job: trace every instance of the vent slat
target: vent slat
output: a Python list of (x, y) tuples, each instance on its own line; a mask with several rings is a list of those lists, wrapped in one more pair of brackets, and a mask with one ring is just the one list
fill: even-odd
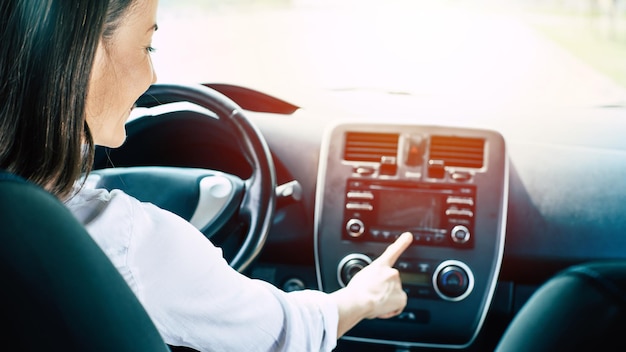
[(389, 133), (373, 133), (351, 132), (347, 132), (345, 140), (344, 160), (355, 161), (363, 161), (380, 162), (382, 156), (390, 156), (394, 157), (397, 155), (399, 134)]
[(447, 136), (432, 136), (430, 148), (430, 160), (439, 160), (443, 161), (445, 166), (450, 166), (474, 168), (479, 168), (483, 167), (484, 161), (484, 150), (485, 140), (480, 138), (453, 137)]

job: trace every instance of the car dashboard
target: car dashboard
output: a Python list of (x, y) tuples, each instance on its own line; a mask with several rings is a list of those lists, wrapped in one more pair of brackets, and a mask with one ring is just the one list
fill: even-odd
[[(407, 106), (406, 112), (391, 119), (380, 118), (388, 106), (399, 107), (394, 98), (392, 102), (375, 111), (346, 119), (300, 110), (286, 118), (261, 113), (255, 119), (265, 134), (279, 164), (285, 164), (290, 178), (299, 180), (303, 189), (302, 203), (313, 218), (314, 235), (301, 236), (314, 245), (315, 277), (300, 267), (298, 259), (284, 267), (290, 252), (289, 246), (277, 247), (258, 265), (260, 277), (271, 278), (278, 285), (292, 278), (301, 278), (307, 288), (317, 288), (329, 292), (339, 288), (361, 267), (380, 254), (388, 243), (403, 230), (412, 232), (415, 240), (397, 264), (409, 297), (407, 310), (395, 319), (363, 321), (340, 340), (338, 351), (393, 351), (397, 349), (416, 351), (492, 351), (504, 330), (521, 307), (543, 282), (569, 266), (590, 261), (605, 261), (626, 258), (626, 239), (621, 234), (626, 228), (623, 206), (626, 199), (626, 144), (620, 136), (625, 127), (622, 108), (618, 106), (535, 106), (471, 110), (451, 106), (421, 107)], [(465, 151), (478, 147), (477, 155), (461, 155), (461, 162), (456, 164), (436, 155), (439, 143), (454, 145), (468, 143), (461, 148)], [(359, 143), (376, 145), (390, 143), (389, 154), (359, 155)], [(280, 220), (273, 229), (284, 236), (295, 228), (286, 227), (283, 233)], [(451, 288), (446, 288), (446, 278), (452, 279)], [(277, 258), (284, 258), (282, 263), (274, 264)], [(427, 202), (432, 208), (419, 208)], [(356, 157), (350, 152), (356, 147)]]

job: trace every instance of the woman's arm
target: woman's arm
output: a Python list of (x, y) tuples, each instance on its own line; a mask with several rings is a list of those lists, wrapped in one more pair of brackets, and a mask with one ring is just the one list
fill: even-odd
[(392, 267), (400, 256), (412, 241), (413, 237), (411, 233), (403, 233), (398, 239), (387, 248), (383, 254), (366, 267), (357, 273), (350, 281), (346, 287), (330, 294), (338, 306), (339, 319), (337, 335), (339, 338), (363, 319), (388, 318), (395, 316), (402, 312), (407, 302), (407, 294), (403, 291), (398, 270)]

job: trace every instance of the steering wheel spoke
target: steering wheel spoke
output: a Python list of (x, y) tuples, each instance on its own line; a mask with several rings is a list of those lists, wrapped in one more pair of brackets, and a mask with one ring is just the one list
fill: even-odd
[(126, 193), (142, 201), (151, 203), (161, 208), (166, 209), (184, 218), (210, 238), (238, 211), (245, 191), (244, 181), (233, 175), (206, 169), (174, 167), (141, 166), (139, 167), (129, 167), (111, 168), (93, 171), (87, 178), (87, 183), (90, 187), (103, 188), (110, 190), (121, 189)]

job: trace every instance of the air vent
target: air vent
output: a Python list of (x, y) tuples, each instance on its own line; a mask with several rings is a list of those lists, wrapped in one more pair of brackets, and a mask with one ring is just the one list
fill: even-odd
[(345, 142), (344, 159), (351, 161), (363, 161), (380, 162), (383, 156), (396, 157), (397, 155), (399, 134), (390, 133), (373, 133), (347, 132)]
[(446, 136), (431, 136), (430, 153), (430, 161), (443, 162), (443, 166), (450, 166), (474, 168), (479, 168), (483, 167), (484, 159), (484, 150), (485, 140), (481, 138), (470, 138)]

